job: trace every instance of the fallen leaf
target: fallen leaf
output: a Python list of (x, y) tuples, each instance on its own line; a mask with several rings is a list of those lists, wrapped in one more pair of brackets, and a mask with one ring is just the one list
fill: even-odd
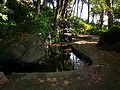
[(46, 81), (44, 80), (39, 78), (37, 81), (38, 83), (42, 83)]
[(48, 79), (47, 77), (47, 81), (53, 83), (57, 81), (57, 78), (53, 77), (49, 77)]
[(99, 74), (101, 73), (96, 72), (92, 74), (92, 79), (95, 80), (95, 83), (99, 83), (99, 81), (101, 81), (103, 77), (103, 75)]
[(64, 82), (63, 82), (65, 86), (68, 86), (71, 82), (72, 81), (64, 80)]
[(51, 83), (51, 86), (56, 87), (57, 85), (53, 83)]

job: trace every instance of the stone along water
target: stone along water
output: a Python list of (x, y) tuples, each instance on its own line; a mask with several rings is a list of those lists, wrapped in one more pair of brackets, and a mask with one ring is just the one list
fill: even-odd
[(1, 69), (0, 67), (1, 71), (2, 71), (7, 74), (14, 72), (18, 73), (21, 72), (50, 72), (63, 71), (74, 70), (83, 69), (88, 66), (89, 66), (89, 62), (86, 62), (86, 61), (75, 56), (70, 47), (66, 46), (50, 46), (48, 50), (47, 56), (46, 59), (35, 63), (26, 63), (22, 64), (24, 63), (12, 62), (2, 62), (0, 63)]

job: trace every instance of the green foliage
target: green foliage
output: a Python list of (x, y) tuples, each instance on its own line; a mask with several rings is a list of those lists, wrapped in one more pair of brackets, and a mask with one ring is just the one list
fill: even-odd
[(94, 26), (88, 31), (90, 33), (88, 34), (97, 35), (101, 35), (106, 32), (108, 32), (107, 26), (105, 26), (101, 29), (98, 28), (100, 27)]
[(116, 6), (118, 7), (114, 7), (113, 10), (114, 17), (117, 19), (120, 19), (120, 6)]
[(83, 32), (83, 34), (85, 30), (85, 32), (91, 29), (93, 27), (91, 25), (86, 23), (85, 21), (81, 21), (80, 24), (81, 29)]
[(98, 43), (98, 46), (100, 46), (105, 49), (110, 50), (114, 50), (120, 52), (120, 27), (118, 26), (114, 26), (107, 32), (106, 32), (100, 36), (100, 39)]
[(11, 25), (11, 22), (7, 20), (10, 19), (8, 18), (8, 14), (12, 14), (14, 12), (6, 6), (1, 4), (0, 5), (0, 29), (6, 28)]
[(106, 10), (107, 8), (107, 7), (104, 0), (98, 0), (100, 1), (96, 0), (92, 0), (92, 4), (91, 13), (95, 15), (96, 13), (96, 15), (101, 13), (103, 11), (101, 10)]
[(45, 39), (47, 38), (49, 34), (53, 32), (52, 29), (53, 18), (54, 16), (53, 10), (44, 5), (45, 6), (42, 6), (40, 14), (38, 18), (39, 19), (35, 19), (35, 14), (34, 9), (33, 7), (28, 5), (25, 3), (18, 2), (14, 0), (10, 0), (12, 1), (8, 1), (7, 5), (5, 7), (4, 5), (0, 6), (0, 20), (1, 18), (0, 23), (0, 38), (5, 39), (6, 39), (6, 42), (14, 42), (18, 40), (21, 35), (25, 33), (30, 34), (36, 34), (34, 33), (38, 34)]
[(19, 3), (16, 1), (12, 0), (10, 1), (7, 3), (7, 7), (11, 9), (13, 12), (14, 13), (7, 15), (9, 16), (9, 20), (13, 23), (15, 23), (13, 24), (17, 27), (14, 29), (18, 29), (16, 32), (18, 31), (23, 32), (21, 31), (26, 32), (30, 32), (31, 31), (32, 33), (31, 28), (32, 28), (34, 27), (29, 27), (33, 25), (29, 25), (33, 23), (34, 15), (34, 9), (30, 6), (29, 6), (24, 3)]
[(71, 20), (73, 32), (77, 34), (77, 35), (82, 34), (88, 34), (88, 32), (92, 27), (92, 25), (86, 23), (85, 21), (81, 20), (77, 17), (73, 17)]
[(105, 44), (112, 45), (117, 43), (120, 42), (120, 27), (118, 26), (113, 26), (109, 31), (104, 33), (105, 34), (102, 34), (100, 39), (99, 44)]
[(53, 17), (53, 14), (50, 13), (54, 13), (50, 10), (46, 16), (46, 12), (45, 11), (41, 11), (41, 13), (37, 20), (35, 22), (35, 30), (33, 31), (37, 31), (35, 32), (40, 33), (38, 34), (45, 38), (47, 38), (52, 31), (52, 26), (51, 28), (52, 24), (52, 18), (50, 17)]

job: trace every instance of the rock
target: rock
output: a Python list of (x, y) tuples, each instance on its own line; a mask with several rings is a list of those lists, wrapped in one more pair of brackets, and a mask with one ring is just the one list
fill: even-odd
[(40, 36), (32, 34), (23, 34), (21, 38), (20, 36), (18, 41), (11, 44), (4, 44), (2, 47), (0, 44), (0, 61), (7, 61), (24, 63), (28, 63), (37, 62), (37, 61), (42, 59), (43, 60), (44, 55), (45, 57), (45, 50), (46, 52), (45, 47), (45, 45), (43, 40)]
[(21, 58), (25, 52), (26, 51), (26, 47), (21, 43), (16, 43), (11, 46), (11, 50), (16, 57), (16, 59), (21, 59)]
[(9, 47), (11, 46), (4, 45), (0, 45), (0, 62), (3, 61), (14, 60), (15, 58), (15, 56), (12, 52), (10, 48)]
[(45, 53), (44, 48), (36, 46), (33, 46), (27, 50), (22, 59), (23, 62), (26, 63), (32, 63), (42, 60), (45, 55)]
[(26, 38), (28, 44), (26, 46), (27, 49), (24, 54), (21, 60), (23, 63), (33, 63), (38, 62), (42, 60), (43, 60), (44, 57), (46, 53), (45, 50), (46, 52), (45, 47), (45, 45), (43, 39), (41, 37), (34, 35), (28, 35)]
[(6, 78), (6, 77), (3, 72), (0, 72), (0, 88), (1, 88), (6, 84), (10, 81)]

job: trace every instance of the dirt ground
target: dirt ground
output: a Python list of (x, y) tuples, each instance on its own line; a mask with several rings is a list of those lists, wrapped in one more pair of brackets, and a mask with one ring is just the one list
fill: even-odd
[(90, 67), (87, 67), (84, 69), (69, 71), (45, 73), (14, 73), (6, 77), (9, 79), (9, 83), (1, 87), (1, 90), (120, 90), (120, 53), (119, 53), (112, 51), (107, 51), (99, 49), (96, 45), (97, 45), (97, 40), (81, 40), (74, 42), (74, 44), (73, 46), (81, 52), (85, 54), (92, 59), (93, 63)]

